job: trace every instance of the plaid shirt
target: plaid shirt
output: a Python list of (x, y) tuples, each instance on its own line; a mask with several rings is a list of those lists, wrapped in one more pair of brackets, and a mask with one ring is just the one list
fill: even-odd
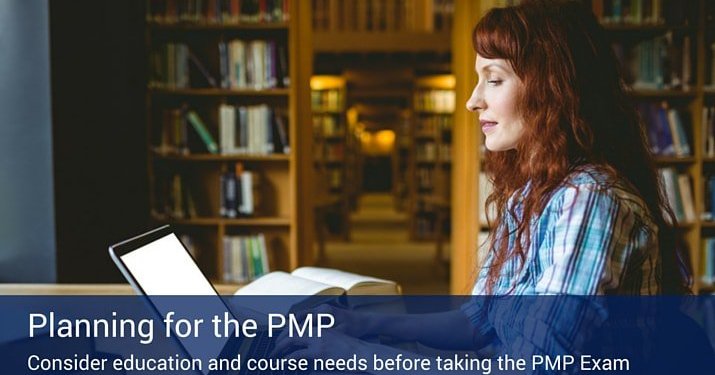
[[(574, 295), (585, 296), (617, 294), (622, 295), (651, 295), (660, 292), (657, 239), (658, 229), (651, 219), (644, 202), (623, 183), (608, 184), (608, 176), (591, 165), (573, 173), (562, 186), (555, 191), (542, 213), (532, 221), (530, 242), (524, 266), (520, 267), (520, 258), (515, 257), (505, 263), (493, 289), (492, 295), (536, 296), (541, 295)], [(540, 316), (548, 313), (537, 309), (526, 314), (515, 308), (511, 311), (495, 308), (489, 299), (475, 298), (473, 302), (465, 304), (462, 309), (476, 328), (475, 338), (494, 333), (502, 345), (507, 345), (514, 351), (524, 353), (525, 345), (534, 347), (527, 351), (553, 353), (553, 335), (562, 335), (584, 315), (568, 316), (569, 309), (563, 309), (562, 315)], [(488, 256), (473, 289), (473, 295), (486, 295), (486, 276), (493, 257)], [(548, 328), (534, 332), (518, 332), (527, 314), (530, 320), (539, 321)], [(509, 231), (509, 247), (514, 243), (516, 225), (510, 215), (506, 215), (501, 225), (506, 225)], [(519, 201), (512, 200), (517, 215), (521, 214)], [(568, 346), (555, 351), (570, 352)], [(554, 313), (551, 305), (548, 314)]]

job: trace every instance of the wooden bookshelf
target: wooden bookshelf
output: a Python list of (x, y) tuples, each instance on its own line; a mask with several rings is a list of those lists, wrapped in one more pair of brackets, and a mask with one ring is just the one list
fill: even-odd
[(449, 53), (454, 0), (391, 0), (373, 1), (349, 0), (345, 1), (333, 0), (312, 0), (315, 11), (313, 15), (314, 39), (314, 48), (316, 52), (421, 52), (419, 51)]
[(351, 139), (352, 135), (348, 126), (346, 107), (346, 80), (340, 76), (315, 75), (311, 79), (311, 101), (313, 125), (313, 153), (316, 171), (315, 194), (319, 196), (318, 200), (326, 201), (329, 196), (335, 203), (324, 209), (322, 213), (324, 222), (315, 224), (325, 228), (315, 228), (333, 237), (349, 240), (350, 236), (350, 190), (354, 180), (353, 166), (350, 162), (353, 152)]
[[(667, 33), (672, 33), (677, 43), (683, 43), (683, 38), (690, 37), (691, 78), (688, 87), (635, 89), (631, 92), (635, 103), (665, 103), (684, 112), (690, 120), (684, 124), (687, 139), (690, 145), (690, 154), (682, 156), (659, 155), (655, 158), (659, 167), (669, 167), (689, 178), (696, 218), (678, 225), (688, 243), (695, 272), (695, 292), (704, 291), (713, 286), (704, 284), (701, 280), (703, 270), (702, 259), (704, 255), (703, 244), (704, 238), (715, 237), (715, 223), (701, 219), (705, 209), (705, 174), (715, 175), (714, 156), (705, 156), (702, 112), (705, 107), (715, 105), (712, 89), (708, 86), (713, 74), (712, 55), (706, 50), (715, 40), (715, 34), (710, 27), (706, 27), (706, 17), (713, 17), (715, 4), (705, 0), (693, 0), (680, 2), (671, 2), (672, 6), (686, 7), (685, 13), (670, 12), (657, 24), (631, 24), (610, 22), (604, 25), (615, 42), (624, 44), (630, 49), (642, 40), (661, 37)], [(480, 158), (474, 154), (480, 147), (482, 136), (475, 124), (476, 116), (458, 109), (455, 114), (454, 137), (453, 185), (452, 192), (453, 199), (452, 268), (451, 290), (455, 293), (466, 293), (473, 282), (472, 275), (478, 260), (473, 247), (480, 229), (488, 229), (479, 223), (479, 190), (476, 176), (481, 168)], [(456, 1), (453, 38), (453, 71), (456, 76), (457, 85), (456, 89), (457, 103), (465, 103), (476, 79), (473, 69), (475, 55), (471, 46), (471, 34), (464, 30), (471, 30), (481, 16), (493, 6), (502, 5), (498, 0), (488, 0), (476, 4)], [(677, 14), (683, 14), (684, 18), (672, 19)]]
[[(222, 20), (219, 14), (196, 14), (184, 19), (174, 19), (165, 8), (156, 9), (151, 6), (165, 7), (166, 3), (151, 0), (147, 4), (146, 44), (151, 60), (146, 99), (151, 218), (156, 224), (169, 223), (180, 236), (188, 236), (197, 250), (197, 262), (212, 280), (236, 281), (225, 279), (227, 267), (224, 245), (225, 236), (263, 237), (270, 270), (290, 270), (313, 262), (312, 178), (313, 170), (311, 151), (312, 141), (310, 111), (310, 79), (312, 72), (312, 50), (301, 47), (312, 40), (310, 2), (290, 1), (283, 20), (263, 22), (235, 18)], [(254, 206), (250, 214), (228, 217), (221, 216), (226, 194), (221, 178), (237, 164), (253, 175), (250, 189)], [(258, 44), (256, 51), (264, 51), (251, 69), (262, 69), (263, 75), (254, 70), (247, 73), (249, 88), (233, 85), (240, 80), (228, 69), (222, 69), (222, 55), (227, 60), (235, 56), (220, 54), (219, 44), (235, 40)], [(185, 124), (188, 112), (194, 110), (220, 148), (213, 152), (192, 122)], [(184, 44), (192, 56), (184, 63), (180, 53), (156, 64), (157, 51), (169, 44), (178, 51)], [(182, 190), (178, 195), (186, 208), (177, 212), (167, 212), (166, 199), (179, 200), (171, 186), (174, 176), (178, 176)], [(185, 72), (186, 77), (179, 85), (156, 81), (156, 77), (178, 72)], [(260, 152), (250, 151), (254, 145), (242, 148), (237, 139), (245, 136), (261, 145)], [(235, 125), (221, 113), (225, 107), (235, 108)], [(239, 119), (239, 107), (247, 112), (256, 107), (264, 108)], [(248, 129), (245, 134), (237, 134), (240, 121)], [(235, 139), (225, 133), (232, 127)], [(167, 137), (179, 142), (165, 144)]]
[[(414, 83), (412, 122), (412, 139), (410, 143), (410, 187), (410, 239), (415, 240), (436, 240), (446, 235), (449, 227), (449, 205), (451, 173), (451, 163), (452, 125), (455, 106), (455, 78), (451, 75), (436, 75), (418, 77)], [(445, 202), (437, 205), (433, 202)]]

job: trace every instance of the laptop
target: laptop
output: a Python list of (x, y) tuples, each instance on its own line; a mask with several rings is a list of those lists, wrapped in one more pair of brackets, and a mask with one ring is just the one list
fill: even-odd
[[(206, 320), (214, 315), (223, 316), (227, 313), (236, 320), (235, 315), (200, 269), (186, 248), (169, 226), (165, 225), (140, 235), (110, 246), (109, 251), (111, 257), (123, 275), (138, 294), (146, 296), (149, 303), (162, 318), (170, 311), (175, 311), (177, 316), (201, 316)], [(252, 338), (234, 337), (220, 339), (212, 337), (203, 339), (183, 338), (173, 335), (191, 358), (235, 358), (238, 353), (247, 353), (252, 356), (266, 354), (272, 349), (266, 332), (259, 330), (257, 336)], [(177, 311), (177, 306), (169, 306), (166, 299), (155, 296), (187, 296), (185, 295), (215, 297), (202, 299), (200, 306), (180, 306), (184, 311)], [(204, 367), (203, 373), (207, 374), (208, 370)]]

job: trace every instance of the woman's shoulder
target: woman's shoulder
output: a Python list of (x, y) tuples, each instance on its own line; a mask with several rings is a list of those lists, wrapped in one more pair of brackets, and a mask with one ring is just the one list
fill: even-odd
[(575, 168), (564, 180), (557, 190), (552, 198), (552, 202), (556, 203), (579, 199), (580, 201), (584, 201), (617, 206), (626, 211), (634, 214), (650, 222), (650, 215), (646, 204), (629, 182), (603, 167), (591, 164), (587, 164)]

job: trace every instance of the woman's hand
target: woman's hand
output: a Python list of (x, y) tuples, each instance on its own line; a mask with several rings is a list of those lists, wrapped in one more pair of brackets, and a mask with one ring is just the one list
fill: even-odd
[[(346, 360), (353, 360), (352, 365), (358, 367), (340, 369), (338, 370), (355, 371), (359, 372), (367, 370), (364, 366), (359, 366), (361, 358), (365, 359), (370, 357), (375, 351), (372, 344), (362, 340), (349, 336), (342, 332), (333, 329), (323, 332), (322, 337), (291, 337), (287, 334), (288, 330), (284, 330), (276, 340), (276, 344), (271, 354), (272, 357), (283, 358), (305, 358), (310, 360), (317, 359), (341, 359)], [(363, 361), (367, 365), (364, 359)]]

